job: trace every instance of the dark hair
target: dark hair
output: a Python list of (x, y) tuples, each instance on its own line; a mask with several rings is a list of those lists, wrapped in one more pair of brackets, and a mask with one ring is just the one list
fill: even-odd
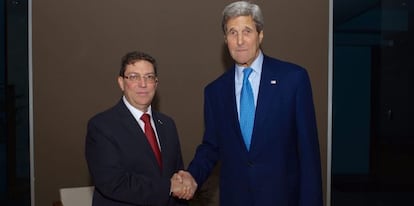
[(151, 63), (153, 65), (155, 74), (157, 77), (157, 64), (155, 58), (154, 58), (150, 55), (146, 53), (137, 51), (133, 51), (128, 53), (122, 57), (121, 66), (119, 74), (119, 76), (124, 77), (124, 74), (127, 66), (135, 63), (139, 61), (147, 61)]

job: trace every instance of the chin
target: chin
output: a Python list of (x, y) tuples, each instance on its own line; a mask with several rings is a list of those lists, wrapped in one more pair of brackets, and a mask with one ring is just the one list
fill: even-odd
[(240, 64), (246, 64), (244, 63), (249, 62), (250, 59), (248, 58), (234, 58), (237, 63)]

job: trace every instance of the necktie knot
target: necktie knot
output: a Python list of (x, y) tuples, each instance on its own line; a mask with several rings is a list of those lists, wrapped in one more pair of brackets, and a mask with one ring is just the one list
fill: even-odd
[(150, 120), (149, 122), (150, 118), (149, 114), (145, 113), (141, 116), (141, 118), (140, 119), (144, 121), (145, 124), (150, 122)]
[(252, 72), (254, 70), (251, 68), (245, 68), (243, 71), (244, 75), (243, 82), (245, 82), (248, 78)]

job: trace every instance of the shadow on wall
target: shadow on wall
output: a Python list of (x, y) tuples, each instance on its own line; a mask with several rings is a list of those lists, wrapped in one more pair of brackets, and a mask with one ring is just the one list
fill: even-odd
[(195, 194), (194, 198), (190, 201), (190, 206), (218, 206), (219, 204), (219, 184), (220, 168), (220, 164), (217, 164), (209, 178), (206, 181), (202, 186)]
[(226, 71), (234, 65), (234, 61), (231, 56), (228, 50), (227, 45), (228, 44), (224, 43), (222, 45), (222, 62), (224, 69), (224, 71)]
[[(211, 174), (204, 184), (198, 190), (195, 194), (193, 199), (189, 203), (190, 206), (216, 206), (220, 205), (219, 202), (219, 185), (220, 167), (220, 163), (218, 163), (213, 170)], [(221, 52), (223, 69), (224, 73), (234, 65), (234, 61), (231, 57), (228, 51), (227, 45), (223, 42)]]

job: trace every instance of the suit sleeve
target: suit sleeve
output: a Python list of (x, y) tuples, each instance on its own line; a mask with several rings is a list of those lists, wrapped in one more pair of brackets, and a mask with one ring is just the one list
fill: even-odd
[(310, 81), (307, 73), (304, 69), (300, 74), (296, 98), (296, 115), (298, 138), (298, 147), (300, 162), (300, 183), (299, 206), (323, 206), (322, 193), (321, 168), (319, 147), (317, 130), (315, 114)]
[[(97, 122), (106, 122), (101, 120), (96, 122), (92, 120), (88, 123), (87, 132), (85, 154), (90, 172), (96, 188), (101, 195), (110, 200), (137, 205), (166, 205), (169, 200), (170, 179), (160, 176), (154, 176), (142, 175), (149, 173), (142, 168), (146, 172), (142, 173), (137, 172), (134, 169), (126, 168), (122, 154), (123, 150), (115, 139), (114, 132), (109, 132), (106, 125), (111, 123), (101, 124)], [(141, 165), (137, 165), (137, 167), (146, 167)]]
[(209, 91), (208, 86), (204, 93), (204, 119), (205, 129), (202, 142), (197, 148), (195, 155), (188, 168), (188, 170), (194, 178), (198, 184), (200, 189), (201, 186), (209, 176), (214, 167), (218, 160), (219, 152), (218, 148), (217, 135), (215, 132), (215, 126), (213, 107), (212, 103), (210, 100), (215, 98), (211, 96), (211, 87)]

